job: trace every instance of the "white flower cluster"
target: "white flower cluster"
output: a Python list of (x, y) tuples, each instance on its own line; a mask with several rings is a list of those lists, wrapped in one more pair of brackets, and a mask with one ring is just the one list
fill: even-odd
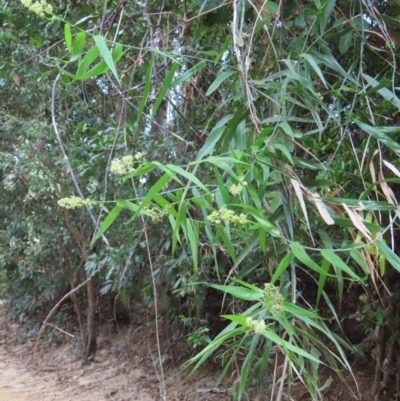
[(154, 222), (158, 222), (162, 220), (169, 212), (169, 208), (164, 208), (166, 209), (162, 210), (161, 209), (149, 206), (146, 206), (144, 209), (151, 214), (152, 221)]
[(53, 9), (51, 5), (45, 2), (47, 1), (43, 0), (38, 0), (34, 2), (31, 0), (21, 0), (21, 3), (32, 12), (36, 14), (41, 17), (45, 17), (45, 14), (51, 14), (53, 13)]
[(258, 334), (262, 334), (264, 331), (266, 327), (264, 320), (257, 321), (250, 317), (249, 316), (246, 320), (246, 324), (249, 328), (251, 330)]
[(120, 159), (116, 159), (111, 162), (111, 171), (115, 174), (121, 176), (131, 173), (132, 173), (136, 170), (133, 166), (136, 161), (143, 161), (143, 154), (139, 152), (140, 153), (136, 153), (134, 157), (130, 155), (125, 156)]
[(58, 201), (58, 205), (61, 207), (68, 209), (73, 209), (78, 208), (90, 203), (92, 201), (88, 200), (90, 199), (84, 200), (77, 196), (73, 196), (69, 197), (63, 198)]
[(274, 285), (270, 283), (266, 283), (264, 286), (264, 290), (266, 297), (270, 298), (272, 304), (271, 308), (271, 312), (276, 313), (280, 313), (284, 311), (283, 305), (284, 299), (278, 288)]
[(111, 162), (111, 171), (115, 174), (121, 176), (134, 172), (135, 170), (133, 166), (134, 161), (132, 155), (127, 155), (129, 156), (125, 156), (120, 159), (116, 159)]
[(220, 211), (215, 211), (213, 212), (207, 217), (209, 221), (216, 224), (220, 224), (222, 220), (223, 221), (226, 221), (234, 224), (235, 225), (240, 224), (238, 225), (243, 225), (249, 222), (244, 214), (237, 215), (234, 211), (224, 208), (222, 208), (218, 210)]
[(240, 194), (243, 190), (246, 185), (247, 187), (247, 183), (248, 182), (244, 181), (244, 178), (240, 178), (238, 184), (233, 184), (230, 188), (229, 190), (232, 195), (235, 196)]

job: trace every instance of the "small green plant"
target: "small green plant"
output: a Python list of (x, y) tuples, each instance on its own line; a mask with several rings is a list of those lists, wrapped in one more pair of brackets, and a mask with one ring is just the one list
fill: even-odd
[(208, 333), (209, 333), (209, 328), (205, 327), (200, 327), (200, 328), (194, 331), (187, 335), (187, 340), (190, 345), (195, 349), (199, 347), (205, 346), (211, 342), (211, 340)]

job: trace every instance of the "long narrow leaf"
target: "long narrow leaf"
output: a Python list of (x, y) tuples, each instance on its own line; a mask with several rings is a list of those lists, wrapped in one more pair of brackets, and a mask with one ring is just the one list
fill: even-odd
[(114, 59), (111, 53), (103, 36), (99, 35), (94, 35), (93, 38), (96, 44), (103, 59), (113, 74), (116, 79), (119, 84), (120, 82), (119, 77), (115, 66)]

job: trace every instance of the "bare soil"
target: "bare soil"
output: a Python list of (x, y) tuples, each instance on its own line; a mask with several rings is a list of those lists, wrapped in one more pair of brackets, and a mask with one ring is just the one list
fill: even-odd
[[(82, 365), (78, 348), (78, 341), (62, 334), (59, 341), (42, 339), (36, 359), (33, 354), (35, 335), (30, 336), (21, 332), (21, 326), (6, 319), (6, 307), (0, 302), (0, 401), (233, 401), (232, 391), (226, 386), (216, 384), (220, 372), (212, 370), (211, 365), (189, 378), (187, 371), (182, 372), (177, 368), (179, 361), (168, 346), (166, 340), (162, 340), (165, 390), (162, 382), (155, 337), (137, 327), (126, 326), (119, 333), (99, 335), (99, 350), (94, 361), (86, 365)], [(353, 400), (372, 401), (371, 390), (373, 379), (373, 360), (366, 359), (354, 364), (353, 373), (358, 384), (358, 392), (353, 377), (347, 372), (343, 372), (350, 387), (345, 386), (335, 374), (327, 369), (320, 369), (320, 383), (329, 383), (323, 395), (323, 401), (348, 401)], [(298, 381), (292, 388), (290, 396), (285, 395), (281, 400), (308, 401), (310, 397), (306, 389)], [(267, 390), (254, 397), (246, 394), (244, 401), (271, 400)], [(395, 400), (389, 391), (381, 400)], [(181, 355), (184, 344), (175, 344)], [(231, 380), (236, 381), (232, 375)]]
[[(42, 342), (36, 360), (33, 356), (34, 337), (30, 340), (20, 336), (20, 327), (5, 320), (5, 306), (0, 304), (0, 401), (144, 401), (162, 401), (164, 392), (160, 372), (155, 361), (157, 357), (155, 342), (150, 343), (140, 333), (127, 330), (106, 340), (100, 338), (100, 347), (95, 361), (83, 366), (81, 360), (77, 354), (77, 343), (75, 339), (63, 338), (60, 345), (47, 341)], [(215, 387), (218, 376), (209, 371), (203, 372), (188, 378), (186, 373), (179, 372), (171, 361), (165, 363), (164, 376), (166, 399), (170, 401), (226, 401), (232, 398), (227, 389)]]

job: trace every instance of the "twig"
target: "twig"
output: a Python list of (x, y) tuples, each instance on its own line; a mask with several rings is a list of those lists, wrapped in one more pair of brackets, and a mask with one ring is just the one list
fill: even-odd
[(54, 325), (50, 323), (45, 323), (49, 326), (52, 327), (57, 330), (66, 335), (72, 338), (75, 338), (75, 336)]

